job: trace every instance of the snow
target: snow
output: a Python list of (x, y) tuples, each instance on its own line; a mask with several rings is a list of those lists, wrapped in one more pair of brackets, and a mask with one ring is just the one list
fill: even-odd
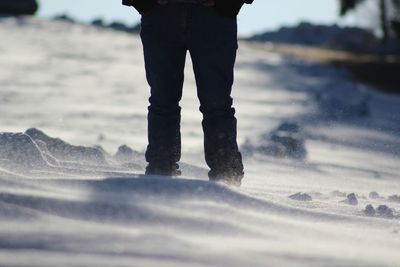
[[(208, 181), (203, 157), (201, 128), (194, 80), (188, 63), (183, 102), (182, 134), (183, 138), (182, 178), (143, 176), (144, 165), (143, 154), (146, 144), (146, 113), (148, 90), (145, 80), (140, 40), (137, 36), (83, 25), (29, 18), (2, 18), (0, 22), (0, 115), (0, 229), (0, 266), (279, 266), (400, 266), (400, 204), (398, 200), (400, 192), (400, 97), (377, 92), (354, 81), (343, 71), (252, 48), (245, 42), (240, 43), (234, 93), (239, 125), (239, 141), (244, 153), (246, 176), (240, 189)], [(350, 205), (344, 202), (350, 195), (358, 201)]]

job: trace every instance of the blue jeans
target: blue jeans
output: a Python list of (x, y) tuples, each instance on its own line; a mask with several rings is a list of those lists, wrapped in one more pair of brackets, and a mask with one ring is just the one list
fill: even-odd
[(186, 55), (188, 51), (192, 60), (201, 112), (203, 116), (204, 147), (206, 161), (211, 170), (210, 176), (229, 174), (227, 175), (243, 174), (243, 164), (236, 140), (237, 130), (237, 123), (231, 97), (231, 93), (234, 77), (234, 67), (238, 45), (237, 40), (237, 24), (236, 19), (219, 16), (213, 7), (208, 7), (198, 4), (181, 4), (172, 3), (165, 5), (158, 5), (142, 16), (141, 31), (141, 37), (143, 45), (147, 80), (151, 88), (151, 93), (148, 117), (148, 145), (146, 153), (146, 159), (149, 164), (175, 164), (181, 158), (180, 113), (181, 109), (179, 105), (182, 95)]

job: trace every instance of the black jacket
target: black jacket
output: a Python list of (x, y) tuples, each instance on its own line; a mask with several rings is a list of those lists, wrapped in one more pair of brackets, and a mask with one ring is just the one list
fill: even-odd
[[(244, 3), (250, 4), (255, 0), (214, 0), (215, 2), (215, 7), (218, 13), (222, 16), (233, 18), (236, 17)], [(127, 6), (131, 6), (135, 7), (140, 14), (144, 14), (153, 8), (157, 1), (158, 0), (122, 0), (122, 4)]]

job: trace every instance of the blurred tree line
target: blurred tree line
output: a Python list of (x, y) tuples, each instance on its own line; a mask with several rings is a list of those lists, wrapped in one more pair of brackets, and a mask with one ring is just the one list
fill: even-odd
[(3, 15), (31, 15), (35, 14), (38, 10), (39, 6), (37, 1), (35, 0), (0, 0), (0, 16)]
[[(400, 0), (372, 0), (376, 2), (375, 8), (378, 10), (379, 18), (379, 25), (382, 35), (382, 41), (387, 42), (391, 37), (396, 37), (400, 39)], [(340, 0), (340, 15), (344, 16), (357, 8), (362, 4), (363, 4), (369, 0)]]

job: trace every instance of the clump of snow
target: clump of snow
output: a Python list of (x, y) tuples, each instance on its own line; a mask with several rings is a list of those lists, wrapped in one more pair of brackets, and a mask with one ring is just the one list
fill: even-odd
[(348, 195), (346, 194), (348, 193), (337, 190), (335, 190), (331, 192), (331, 195), (335, 197), (345, 197)]
[(400, 195), (392, 195), (388, 197), (388, 200), (393, 202), (397, 202), (400, 203)]
[(123, 145), (119, 147), (117, 152), (114, 157), (116, 160), (122, 164), (122, 166), (128, 167), (134, 169), (142, 169), (144, 168), (143, 164), (139, 164), (143, 159), (143, 154), (139, 152), (134, 150), (128, 146), (127, 145)]
[(378, 215), (382, 217), (389, 218), (393, 218), (394, 216), (394, 210), (385, 205), (379, 205), (377, 209), (376, 210)]
[(368, 216), (372, 217), (376, 215), (376, 211), (374, 207), (370, 204), (368, 204), (365, 209), (364, 212), (365, 215)]
[(378, 192), (374, 191), (373, 191), (369, 193), (369, 198), (373, 199), (377, 199), (381, 198), (381, 197)]
[(395, 217), (394, 213), (394, 209), (390, 208), (386, 205), (379, 205), (376, 209), (372, 206), (374, 205), (368, 204), (370, 205), (367, 205), (364, 211), (364, 214), (371, 217), (377, 216), (378, 217), (387, 218), (391, 219)]
[(357, 197), (355, 193), (351, 193), (349, 194), (348, 194), (345, 200), (341, 201), (341, 203), (344, 203), (350, 205), (358, 205), (358, 201)]
[(289, 196), (290, 199), (300, 201), (312, 201), (312, 197), (309, 195), (305, 193), (297, 192), (299, 193), (294, 194)]
[(270, 133), (263, 136), (257, 144), (252, 144), (248, 139), (243, 146), (243, 150), (246, 152), (255, 153), (253, 152), (260, 153), (266, 155), (270, 155), (279, 158), (289, 158), (301, 160), (305, 159), (307, 155), (307, 152), (305, 147), (304, 138), (299, 124), (294, 122), (284, 122)]
[(312, 192), (309, 194), (315, 198), (320, 198), (324, 197), (324, 194), (320, 192), (312, 191), (314, 192)]

